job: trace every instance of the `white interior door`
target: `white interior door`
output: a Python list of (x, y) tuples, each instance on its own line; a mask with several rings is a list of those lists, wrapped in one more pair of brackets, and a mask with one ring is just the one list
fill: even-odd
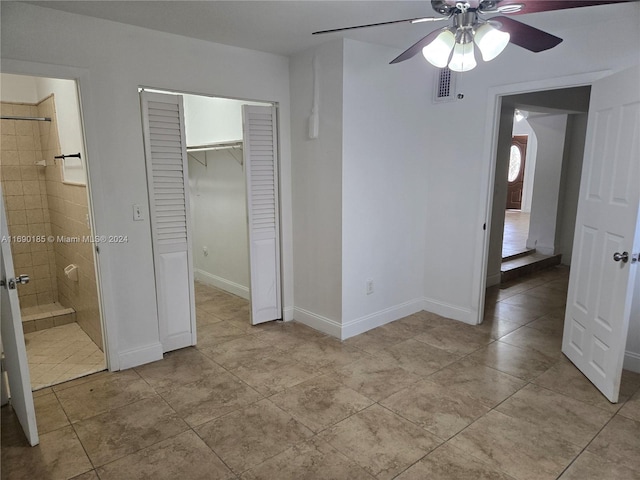
[(193, 285), (193, 268), (189, 216), (188, 169), (182, 97), (178, 95), (152, 93), (142, 91), (141, 95), (145, 151), (146, 159), (153, 249), (159, 323), (160, 340), (165, 352), (196, 344), (195, 307)]
[[(640, 81), (640, 67), (636, 67), (597, 81), (592, 87), (581, 187), (578, 208), (562, 350), (569, 358), (611, 402), (617, 402), (620, 384), (637, 262), (633, 262), (632, 255), (640, 250), (638, 223), (640, 196)], [(626, 264), (622, 259), (625, 251), (629, 255)]]
[(244, 166), (246, 177), (249, 245), (251, 310), (252, 325), (282, 318), (281, 309), (280, 257), (278, 173), (278, 153), (276, 111), (275, 107), (255, 106), (243, 105)]
[(18, 297), (10, 246), (7, 222), (2, 194), (0, 190), (0, 256), (0, 279), (2, 280), (0, 288), (0, 315), (2, 345), (4, 349), (4, 367), (8, 376), (11, 404), (17, 416), (29, 443), (33, 446), (39, 443), (31, 384)]

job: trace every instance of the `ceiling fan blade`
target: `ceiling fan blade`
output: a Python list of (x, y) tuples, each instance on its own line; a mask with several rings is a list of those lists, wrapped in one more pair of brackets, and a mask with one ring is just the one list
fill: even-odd
[[(486, 0), (479, 3), (483, 13), (490, 13), (492, 12), (517, 15), (565, 9), (585, 7), (602, 5), (626, 3), (639, 0), (534, 0)], [(520, 6), (519, 9), (512, 11), (508, 10), (508, 6)], [(500, 10), (505, 9), (505, 11)]]
[(499, 30), (504, 31), (509, 33), (511, 37), (510, 42), (533, 52), (539, 52), (553, 48), (562, 42), (562, 39), (551, 34), (508, 17), (498, 16), (490, 19), (501, 23)]
[(418, 53), (427, 45), (432, 41), (443, 31), (439, 29), (432, 32), (417, 42), (389, 63), (392, 64), (399, 63), (406, 60), (410, 59)]
[(411, 23), (434, 22), (443, 20), (447, 20), (447, 17), (420, 17), (416, 18), (407, 19), (391, 21), (369, 24), (339, 28), (320, 31), (315, 32), (311, 33), (314, 35), (331, 33), (349, 30), (365, 28), (387, 25), (391, 24), (406, 23)]

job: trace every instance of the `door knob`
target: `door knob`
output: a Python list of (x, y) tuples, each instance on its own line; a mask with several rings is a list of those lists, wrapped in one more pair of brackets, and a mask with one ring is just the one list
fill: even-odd
[(629, 259), (629, 255), (626, 251), (621, 254), (617, 252), (615, 253), (614, 253), (613, 257), (614, 261), (618, 262), (621, 261), (624, 263), (627, 263)]

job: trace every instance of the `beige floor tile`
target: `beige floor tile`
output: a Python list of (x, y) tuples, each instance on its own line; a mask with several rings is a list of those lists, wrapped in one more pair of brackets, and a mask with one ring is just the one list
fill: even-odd
[(105, 412), (115, 408), (130, 404), (141, 399), (150, 397), (155, 395), (155, 391), (135, 372), (131, 370), (114, 373), (55, 392), (69, 420), (73, 423)]
[(434, 327), (425, 333), (415, 337), (416, 340), (441, 349), (451, 353), (460, 355), (470, 353), (492, 342), (490, 334), (484, 332), (476, 331), (473, 327), (465, 325), (449, 325), (447, 326)]
[(451, 445), (460, 449), (467, 453), (520, 480), (536, 480), (555, 479), (581, 451), (580, 447), (552, 436), (529, 422), (513, 418), (492, 410), (450, 441)]
[(339, 368), (362, 359), (370, 358), (370, 354), (349, 346), (337, 339), (333, 338), (328, 338), (320, 340), (302, 343), (294, 347), (287, 351), (287, 356), (297, 362), (311, 366), (318, 369), (327, 368)]
[(245, 335), (245, 336), (217, 345), (203, 347), (199, 347), (198, 350), (217, 363), (227, 368), (236, 368), (242, 365), (252, 363), (257, 358), (268, 355), (278, 351), (273, 345), (263, 340), (258, 335)]
[(590, 405), (533, 384), (529, 384), (498, 406), (496, 410), (507, 415), (533, 423), (549, 434), (566, 440), (576, 445), (585, 447), (611, 418), (613, 414), (609, 413)]
[(490, 410), (473, 398), (460, 392), (453, 392), (426, 379), (392, 395), (379, 403), (387, 408), (418, 425), (442, 439), (448, 439), (466, 427), (478, 418)]
[(611, 462), (623, 465), (636, 471), (640, 474), (640, 422), (618, 415), (616, 415), (595, 438), (591, 444), (587, 447), (587, 451), (604, 458)]
[(371, 405), (373, 401), (355, 391), (343, 385), (336, 380), (325, 375), (310, 380), (295, 386), (271, 397), (270, 400), (313, 431), (318, 432)]
[(401, 367), (417, 375), (423, 376), (427, 376), (459, 359), (461, 355), (456, 355), (441, 349), (426, 344), (413, 339), (409, 339), (387, 348), (376, 354), (382, 358), (397, 362)]
[(233, 474), (193, 431), (188, 431), (175, 437), (163, 441), (97, 469), (100, 480), (146, 479), (163, 480), (187, 479), (192, 480), (226, 480), (234, 478)]
[(400, 390), (417, 382), (422, 378), (402, 368), (397, 364), (388, 360), (377, 357), (361, 359), (360, 360), (338, 369), (329, 374), (348, 387), (377, 402)]
[(559, 478), (561, 480), (604, 480), (608, 479), (615, 480), (636, 480), (640, 479), (640, 472), (629, 468), (616, 462), (612, 462), (586, 451), (581, 454)]
[(304, 342), (320, 340), (328, 337), (323, 333), (297, 322), (293, 321), (291, 322), (278, 322), (272, 325), (264, 325), (271, 328), (263, 328), (257, 332), (260, 338), (279, 348), (277, 349), (287, 350), (297, 346)]
[(561, 351), (562, 345), (562, 336), (558, 334), (537, 329), (531, 329), (527, 326), (525, 326), (501, 338), (499, 341), (515, 346), (533, 349), (551, 358), (560, 358), (562, 355)]
[(533, 328), (561, 338), (563, 334), (564, 324), (564, 316), (560, 316), (549, 314), (541, 317), (525, 325), (529, 328)]
[(416, 463), (395, 479), (400, 480), (514, 480), (512, 477), (477, 459), (446, 443), (445, 443)]
[(243, 330), (234, 326), (232, 322), (224, 320), (203, 325), (204, 326), (198, 326), (197, 333), (197, 347), (200, 348), (218, 345), (244, 336), (247, 334)]
[(206, 377), (196, 382), (180, 386), (161, 392), (162, 396), (177, 413), (191, 426), (196, 426), (226, 414), (260, 400), (262, 396), (257, 392), (231, 374), (225, 372), (212, 376)]
[(99, 478), (95, 470), (91, 470), (91, 471), (85, 473), (78, 476), (73, 477), (71, 480), (99, 480)]
[(492, 408), (513, 394), (525, 385), (525, 381), (495, 369), (476, 362), (468, 358), (456, 362), (428, 377), (431, 382), (435, 383), (450, 392), (458, 392), (474, 399), (486, 406)]
[(323, 440), (316, 437), (307, 442), (293, 446), (284, 452), (266, 461), (242, 475), (243, 480), (327, 480), (375, 480), (372, 476), (354, 462), (336, 450)]
[(640, 392), (636, 392), (636, 394), (627, 401), (619, 411), (618, 413), (623, 416), (630, 419), (640, 422)]
[[(82, 329), (76, 322), (24, 334), (30, 370), (32, 389), (36, 390), (63, 382), (88, 374), (105, 369), (106, 365), (104, 355), (100, 349)], [(99, 362), (92, 360), (95, 355)]]
[[(29, 446), (22, 435), (19, 442), (5, 442), (4, 434), (1, 452), (2, 464), (2, 478), (13, 480), (56, 479), (67, 479), (94, 469), (87, 456), (71, 425), (38, 436), (40, 437), (40, 444), (34, 447)], [(7, 428), (3, 420), (3, 429)]]
[(100, 466), (187, 430), (188, 426), (161, 397), (155, 396), (134, 403), (76, 423), (74, 427), (83, 446), (94, 466)]
[(171, 389), (177, 386), (195, 382), (209, 376), (217, 375), (224, 372), (225, 370), (193, 347), (178, 350), (165, 354), (163, 359), (155, 362), (149, 363), (134, 369), (147, 383), (159, 391)]
[(488, 333), (492, 339), (496, 340), (521, 327), (522, 326), (518, 323), (511, 322), (494, 316), (485, 315), (482, 324), (474, 326), (480, 332)]
[(350, 338), (344, 341), (344, 344), (348, 346), (357, 348), (363, 351), (373, 354), (379, 352), (384, 349), (406, 340), (406, 337), (394, 329), (386, 328), (382, 326)]
[(257, 358), (254, 362), (231, 369), (231, 372), (262, 395), (269, 396), (291, 387), (322, 374), (318, 368), (293, 360), (287, 355), (280, 353), (274, 353), (267, 356)]
[(442, 441), (414, 424), (378, 405), (374, 405), (337, 424), (322, 433), (321, 437), (342, 453), (356, 462), (371, 474), (382, 480), (391, 479), (439, 445)]
[(473, 360), (498, 370), (526, 381), (529, 381), (541, 375), (555, 364), (557, 360), (549, 357), (541, 353), (534, 350), (512, 346), (501, 341), (497, 341), (482, 349), (472, 354), (469, 358)]
[[(543, 374), (536, 378), (533, 382), (538, 385), (599, 408), (609, 412), (615, 412), (620, 409), (621, 404), (611, 404), (584, 375), (568, 360), (563, 359)], [(621, 396), (621, 402), (627, 399)]]
[(50, 394), (44, 395), (34, 396), (34, 403), (36, 414), (36, 421), (39, 434), (43, 434), (61, 428), (70, 424), (70, 423), (66, 415), (55, 394), (51, 393)]
[(540, 311), (536, 309), (531, 309), (524, 306), (506, 303), (502, 301), (494, 305), (487, 305), (485, 309), (487, 314), (488, 314), (513, 323), (518, 323), (522, 325), (526, 324), (546, 314), (548, 311)]
[(305, 441), (313, 436), (313, 432), (266, 399), (250, 406), (221, 417), (196, 428), (196, 432), (205, 442), (223, 461), (234, 473), (239, 474), (282, 452), (292, 446)]

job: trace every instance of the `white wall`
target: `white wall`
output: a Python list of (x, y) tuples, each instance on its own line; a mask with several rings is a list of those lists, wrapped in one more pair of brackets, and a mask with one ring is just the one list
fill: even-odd
[[(291, 101), (291, 136), (293, 189), (294, 252), (295, 300), (295, 319), (336, 336), (340, 336), (342, 316), (342, 222), (343, 74), (343, 41), (338, 39), (293, 56), (290, 63)], [(315, 139), (308, 139), (308, 122), (313, 100), (313, 81), (312, 64), (314, 55), (317, 55), (319, 98), (319, 136)]]
[(35, 79), (38, 96), (42, 99), (53, 93), (54, 96), (61, 153), (66, 155), (80, 153), (81, 159), (71, 158), (63, 160), (63, 181), (78, 184), (86, 185), (86, 172), (84, 166), (86, 160), (81, 115), (76, 82), (71, 80), (48, 78), (41, 78)]
[(189, 153), (189, 168), (190, 202), (192, 222), (192, 242), (195, 277), (199, 280), (248, 299), (249, 295), (249, 269), (247, 236), (245, 179), (241, 163), (234, 158), (242, 159), (242, 150), (224, 150)]
[(561, 193), (560, 188), (568, 115), (551, 115), (531, 116), (528, 121), (535, 132), (539, 143), (537, 152), (532, 203), (528, 236), (526, 244), (527, 248), (535, 249), (540, 253), (547, 255), (556, 254), (556, 230), (558, 214), (558, 205)]
[[(103, 300), (111, 368), (124, 368), (162, 358), (162, 350), (159, 343), (146, 178), (138, 86), (145, 86), (217, 96), (279, 102), (280, 133), (284, 302), (285, 312), (293, 306), (291, 239), (291, 196), (289, 120), (289, 74), (287, 57), (236, 48), (24, 4), (2, 2), (2, 70), (14, 73), (36, 73), (51, 76), (50, 71), (67, 71), (64, 66), (72, 66), (81, 76), (81, 93), (87, 138), (88, 163), (97, 234), (128, 235), (128, 244), (101, 245), (99, 261), (102, 278)], [(132, 222), (132, 204), (142, 205), (146, 221)], [(36, 62), (42, 65), (23, 64), (19, 61)]]
[(514, 121), (512, 135), (527, 135), (526, 162), (525, 166), (523, 190), (522, 195), (521, 211), (527, 213), (531, 213), (531, 205), (533, 193), (533, 186), (538, 144), (536, 135), (527, 120), (523, 118), (519, 121)]
[[(432, 107), (432, 92), (424, 85), (424, 76), (432, 76), (432, 69), (423, 62), (389, 66), (389, 61), (397, 56), (398, 50), (346, 39), (344, 53), (343, 161), (342, 288), (343, 301), (342, 312), (344, 338), (423, 309), (423, 276), (425, 217), (428, 206), (424, 179), (428, 173), (425, 162), (429, 146), (423, 131), (425, 113)], [(374, 293), (366, 295), (366, 280), (374, 280)]]
[(183, 95), (185, 118), (185, 132), (188, 146), (194, 146), (222, 142), (238, 141), (243, 139), (242, 126), (242, 105), (271, 105), (264, 103), (222, 98), (206, 97), (199, 95)]
[(586, 132), (588, 113), (569, 115), (567, 127), (567, 136), (560, 189), (561, 189), (558, 220), (556, 231), (556, 253), (562, 254), (562, 264), (570, 266), (573, 247), (574, 237), (582, 169), (586, 137)]
[(42, 99), (38, 94), (35, 77), (28, 77), (3, 73), (0, 73), (0, 101), (7, 102), (26, 103), (30, 103), (34, 104), (38, 102)]

